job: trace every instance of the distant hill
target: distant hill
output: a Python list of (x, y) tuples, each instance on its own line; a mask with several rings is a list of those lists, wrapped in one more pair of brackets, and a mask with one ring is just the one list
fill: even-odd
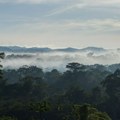
[(92, 52), (106, 52), (107, 50), (103, 48), (93, 47), (87, 47), (82, 49), (80, 50), (84, 52), (89, 52), (87, 51)]
[(21, 52), (26, 53), (30, 53), (43, 52), (50, 52), (53, 50), (49, 48), (43, 48), (33, 47), (29, 48), (16, 46), (0, 46), (0, 52), (8, 52), (19, 53), (23, 53)]
[(0, 46), (0, 52), (8, 52), (19, 53), (23, 53), (21, 52), (25, 53), (29, 53), (44, 52), (94, 52), (95, 53), (108, 51), (106, 49), (102, 48), (93, 47), (89, 47), (81, 49), (78, 49), (69, 47), (67, 48), (53, 49), (45, 47), (46, 48), (34, 47), (28, 48), (24, 47), (14, 46)]
[(54, 49), (53, 51), (66, 52), (77, 52), (81, 50), (79, 49), (68, 47), (69, 48), (58, 49)]

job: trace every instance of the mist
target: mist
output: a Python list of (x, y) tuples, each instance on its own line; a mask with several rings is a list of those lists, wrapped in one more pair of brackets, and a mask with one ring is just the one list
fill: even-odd
[(100, 53), (96, 53), (87, 51), (88, 52), (59, 52), (41, 53), (7, 53), (5, 58), (2, 62), (4, 69), (17, 69), (25, 65), (30, 66), (36, 66), (42, 68), (45, 70), (57, 69), (61, 71), (64, 71), (67, 64), (71, 62), (76, 62), (87, 65), (100, 64), (104, 65), (108, 65), (113, 64), (120, 63), (120, 52), (117, 50), (108, 50), (108, 51)]

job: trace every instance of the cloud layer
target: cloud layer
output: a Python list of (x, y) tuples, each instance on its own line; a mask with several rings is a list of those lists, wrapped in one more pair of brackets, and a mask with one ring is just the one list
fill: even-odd
[(101, 64), (108, 65), (116, 63), (119, 63), (120, 57), (120, 51), (114, 50), (109, 50), (106, 52), (100, 53), (96, 53), (98, 54), (89, 51), (85, 52), (66, 53), (61, 52), (51, 53), (47, 53), (41, 54), (43, 53), (37, 54), (24, 54), (22, 53), (18, 55), (9, 55), (9, 57), (6, 57), (2, 64), (3, 64), (4, 68), (16, 68), (16, 69), (24, 65), (32, 66), (37, 65), (35, 66), (41, 67), (45, 70), (50, 70), (54, 68), (59, 70), (64, 71), (66, 64), (70, 63), (71, 62), (77, 62), (88, 65), (97, 64)]

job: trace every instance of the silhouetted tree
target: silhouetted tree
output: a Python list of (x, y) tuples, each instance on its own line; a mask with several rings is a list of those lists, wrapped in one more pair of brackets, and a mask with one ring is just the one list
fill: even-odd
[[(2, 69), (3, 66), (0, 64), (0, 78), (1, 80), (3, 76)], [(2, 58), (3, 60), (5, 56), (5, 54), (4, 53), (0, 53), (0, 63)]]
[(77, 72), (81, 71), (85, 69), (85, 66), (81, 64), (73, 62), (74, 63), (68, 63), (70, 64), (66, 65), (66, 68), (72, 72)]

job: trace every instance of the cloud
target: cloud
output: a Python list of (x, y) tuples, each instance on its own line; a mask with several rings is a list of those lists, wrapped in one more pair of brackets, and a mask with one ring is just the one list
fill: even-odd
[(116, 4), (120, 3), (120, 1), (118, 0), (84, 0), (84, 2), (90, 4), (94, 5), (107, 4)]
[(14, 27), (16, 28), (13, 27), (14, 30), (12, 31), (16, 31), (21, 29), (21, 30), (33, 33), (34, 32), (39, 33), (40, 31), (41, 35), (43, 33), (58, 33), (58, 34), (62, 32), (66, 32), (69, 33), (74, 32), (78, 32), (82, 31), (80, 32), (91, 33), (102, 32), (102, 33), (106, 32), (110, 33), (108, 32), (115, 32), (120, 31), (120, 20), (116, 19), (91, 19), (89, 20), (66, 20), (54, 22), (55, 21), (50, 22), (44, 21), (45, 22), (41, 21), (43, 22), (39, 21), (36, 21), (31, 23), (27, 22), (29, 23), (20, 24), (16, 26)]
[(64, 6), (63, 6), (60, 8), (52, 10), (51, 13), (50, 13), (47, 15), (45, 16), (51, 16), (63, 13), (67, 11), (69, 11), (73, 9), (80, 8), (78, 9), (82, 8), (81, 9), (85, 7), (87, 5), (84, 3), (81, 3), (72, 5)]
[(36, 65), (37, 67), (41, 67), (45, 70), (49, 70), (54, 68), (60, 70), (64, 71), (66, 64), (67, 64), (71, 62), (77, 62), (88, 65), (95, 64), (103, 64), (105, 65), (119, 63), (120, 57), (120, 52), (116, 50), (108, 50), (108, 51), (100, 53), (91, 53), (91, 51), (83, 52), (67, 53), (59, 52), (43, 53), (29, 54), (31, 53), (26, 54), (22, 53), (16, 54), (13, 56), (13, 54), (9, 56), (8, 58), (8, 56), (4, 59), (2, 65), (3, 63), (4, 68), (16, 68), (16, 69), (24, 65), (32, 66)]
[(95, 32), (102, 31), (100, 32), (104, 31), (102, 32), (107, 32), (111, 31), (120, 30), (120, 20), (114, 19), (93, 19), (91, 20), (86, 20), (82, 21), (84, 20), (79, 21), (75, 21), (67, 23), (66, 26), (67, 28), (72, 29), (82, 30), (85, 31), (83, 30), (88, 31), (86, 30), (90, 31), (88, 30), (93, 31), (97, 31)]
[(19, 4), (24, 3), (29, 3), (34, 4), (47, 3), (54, 3), (59, 2), (64, 0), (0, 0), (0, 3), (19, 3), (17, 4), (21, 3)]
[(119, 4), (120, 2), (119, 0), (0, 0), (0, 3), (30, 3), (34, 4), (47, 3), (59, 3), (57, 2), (61, 3), (65, 3), (63, 4), (68, 3), (68, 4), (71, 3), (79, 3), (77, 4), (82, 3), (95, 5), (106, 4)]
[[(53, 10), (47, 15), (45, 16), (51, 16), (67, 12), (68, 11), (74, 10), (78, 9), (76, 10), (86, 8), (87, 9), (97, 7), (95, 8), (103, 7), (110, 8), (114, 6), (114, 7), (118, 7), (116, 6), (120, 7), (120, 1), (118, 0), (72, 0), (69, 2), (67, 2), (67, 0), (66, 1), (64, 0), (60, 2), (63, 3), (63, 4), (58, 7), (58, 8)], [(66, 4), (67, 3), (69, 4)]]
[[(0, 4), (2, 4), (0, 8), (1, 13), (0, 11), (1, 16), (0, 19), (0, 25), (2, 29), (0, 31), (0, 44), (23, 44), (25, 43), (31, 45), (36, 44), (34, 45), (41, 43), (39, 44), (47, 45), (51, 44), (55, 46), (57, 46), (53, 43), (48, 41), (52, 40), (53, 38), (56, 42), (59, 47), (59, 45), (58, 41), (62, 41), (60, 40), (66, 41), (70, 39), (70, 41), (74, 41), (74, 39), (78, 40), (78, 44), (80, 39), (81, 39), (81, 46), (83, 42), (86, 44), (83, 39), (89, 39), (89, 37), (85, 38), (89, 34), (94, 36), (90, 39), (92, 40), (100, 40), (100, 35), (102, 35), (104, 40), (105, 39), (112, 40), (119, 39), (120, 27), (120, 12), (119, 14), (120, 6), (120, 0), (0, 0)], [(105, 38), (104, 35), (108, 34), (109, 38)], [(70, 42), (70, 46), (71, 46), (75, 43), (74, 42)], [(98, 37), (94, 38), (94, 37), (97, 32)], [(36, 38), (36, 43), (30, 41), (35, 40)], [(103, 45), (101, 41), (98, 43)], [(12, 39), (15, 41), (11, 43)], [(118, 46), (118, 43), (114, 44)], [(29, 4), (31, 5), (26, 5)], [(62, 43), (61, 46), (63, 45)]]

